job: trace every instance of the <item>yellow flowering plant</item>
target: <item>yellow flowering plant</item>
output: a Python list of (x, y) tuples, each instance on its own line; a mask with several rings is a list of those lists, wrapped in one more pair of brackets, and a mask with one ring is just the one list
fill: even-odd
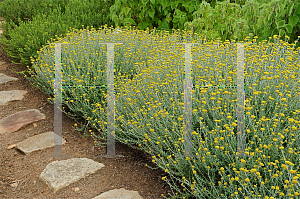
[[(194, 196), (198, 198), (266, 198), (299, 197), (299, 153), (298, 146), (300, 135), (299, 51), (292, 51), (290, 47), (276, 36), (258, 44), (253, 40), (252, 45), (245, 45), (244, 83), (245, 87), (245, 151), (246, 157), (236, 156), (236, 113), (237, 101), (236, 88), (227, 88), (226, 85), (236, 85), (237, 74), (236, 63), (237, 56), (236, 43), (227, 41), (222, 44), (218, 41), (206, 42), (199, 37), (191, 39), (187, 32), (179, 42), (176, 33), (160, 35), (136, 30), (123, 30), (118, 33), (106, 28), (95, 31), (84, 30), (77, 32), (73, 31), (60, 40), (71, 44), (62, 47), (62, 83), (70, 85), (105, 85), (106, 81), (107, 53), (106, 46), (98, 43), (122, 42), (122, 45), (115, 45), (115, 126), (116, 140), (149, 153), (158, 167), (169, 174), (163, 178), (177, 193), (173, 198)], [(106, 104), (107, 92), (104, 87), (94, 87), (63, 88), (62, 94), (63, 104), (85, 119), (94, 130), (93, 137), (96, 141), (103, 140), (107, 132)], [(192, 83), (193, 87), (192, 94), (192, 151), (193, 157), (184, 157), (184, 109), (185, 51), (184, 46), (178, 43), (196, 43), (191, 50)], [(54, 48), (49, 45), (40, 50), (38, 60), (32, 60), (36, 72), (31, 73), (36, 86), (53, 96), (54, 58)], [(176, 182), (181, 182), (181, 187), (176, 186)], [(246, 38), (245, 43), (250, 43)], [(274, 43), (269, 41), (274, 38)]]

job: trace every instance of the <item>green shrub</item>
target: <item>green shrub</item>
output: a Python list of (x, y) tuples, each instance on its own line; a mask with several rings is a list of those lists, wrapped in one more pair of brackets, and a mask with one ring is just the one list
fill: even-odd
[(19, 18), (24, 22), (27, 21), (32, 21), (34, 16), (35, 16), (41, 13), (45, 14), (49, 14), (51, 13), (53, 9), (57, 8), (58, 6), (61, 8), (61, 12), (64, 13), (65, 11), (65, 7), (69, 0), (46, 0), (48, 1), (42, 0), (6, 0), (0, 3), (0, 16), (6, 19), (7, 20), (11, 20), (18, 26), (20, 25)]
[[(251, 1), (247, 1), (242, 4), (230, 3), (229, 0), (224, 0), (226, 1), (216, 3), (215, 7), (213, 7), (209, 4), (205, 2), (201, 3), (198, 10), (193, 13), (194, 19), (192, 22), (185, 22), (184, 27), (188, 30), (192, 30), (195, 32), (202, 34), (206, 34), (209, 39), (214, 39), (221, 38), (221, 41), (230, 40), (234, 39), (238, 41), (243, 41), (248, 35), (252, 40), (255, 35), (260, 39), (256, 42), (261, 42), (267, 39), (273, 35), (279, 35), (283, 38), (288, 36), (290, 44), (292, 44), (299, 38), (300, 18), (300, 5), (299, 1), (288, 0), (276, 1), (263, 1), (259, 0)], [(297, 49), (300, 45), (299, 43), (294, 45), (294, 49)]]
[(106, 24), (108, 27), (113, 26), (115, 25), (113, 21), (110, 18), (109, 14), (109, 10), (110, 6), (112, 6), (114, 2), (114, 0), (100, 0), (102, 1), (96, 0), (71, 0), (68, 5), (68, 8), (66, 8), (66, 14), (70, 17), (75, 18), (81, 21), (82, 24), (86, 26), (92, 26), (96, 29), (97, 29)]
[(13, 20), (8, 18), (7, 23), (3, 25), (5, 30), (1, 39), (2, 46), (7, 55), (12, 58), (13, 63), (24, 66), (31, 66), (31, 62), (30, 57), (37, 55), (37, 51), (43, 47), (51, 38), (57, 39), (57, 35), (61, 36), (65, 35), (70, 28), (82, 28), (82, 26), (90, 26), (99, 27), (104, 24), (113, 25), (113, 22), (109, 20), (109, 17), (106, 13), (112, 1), (108, 1), (107, 4), (103, 4), (96, 0), (88, 0), (84, 1), (76, 0), (69, 0), (64, 14), (61, 7), (58, 5), (56, 9), (49, 13), (45, 12), (45, 13), (38, 14), (32, 18), (32, 21), (24, 22), (19, 17), (17, 25)]
[[(81, 26), (81, 22), (75, 19), (70, 20), (66, 15), (62, 15), (60, 7), (56, 8), (50, 15), (44, 14), (37, 15), (32, 21), (27, 22), (23, 22), (19, 19), (20, 26), (18, 26), (12, 22), (3, 24), (8, 30), (9, 39), (6, 37), (2, 37), (0, 41), (3, 49), (12, 60), (13, 63), (24, 66), (31, 66), (31, 62), (30, 57), (33, 57), (37, 55), (38, 50), (42, 48), (48, 41), (56, 35), (66, 34), (70, 27), (77, 27)], [(13, 28), (9, 27), (12, 26)]]

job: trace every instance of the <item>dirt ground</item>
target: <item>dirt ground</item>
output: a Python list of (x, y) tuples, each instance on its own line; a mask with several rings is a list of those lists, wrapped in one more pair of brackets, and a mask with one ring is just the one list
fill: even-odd
[[(48, 96), (37, 88), (31, 86), (29, 82), (24, 78), (22, 74), (17, 74), (13, 71), (25, 71), (25, 67), (21, 68), (17, 65), (11, 63), (5, 52), (0, 48), (0, 61), (9, 62), (0, 67), (0, 73), (13, 77), (19, 78), (15, 81), (1, 84), (0, 91), (17, 90), (24, 90), (28, 91), (23, 100), (10, 102), (8, 106), (0, 106), (0, 119), (20, 111), (31, 109), (38, 109), (46, 115), (46, 119), (35, 123), (37, 123), (37, 128), (30, 124), (13, 133), (0, 134), (0, 198), (56, 198), (90, 199), (99, 195), (104, 192), (115, 189), (120, 188), (137, 191), (145, 199), (163, 198), (161, 194), (165, 196), (172, 192), (168, 184), (160, 178), (168, 175), (160, 169), (153, 170), (145, 166), (146, 163), (154, 169), (155, 165), (152, 161), (151, 156), (143, 152), (132, 148), (116, 141), (115, 147), (117, 155), (124, 155), (124, 158), (115, 158), (95, 157), (99, 155), (106, 155), (106, 148), (96, 148), (91, 137), (84, 137), (83, 134), (75, 130), (72, 126), (77, 122), (63, 114), (63, 123), (62, 127), (63, 137), (67, 142), (62, 148), (63, 155), (70, 155), (70, 157), (46, 157), (54, 154), (54, 149), (50, 148), (32, 153), (26, 156), (21, 152), (14, 149), (7, 149), (7, 147), (22, 141), (32, 136), (54, 130), (54, 110), (53, 105), (47, 102)], [(106, 166), (95, 173), (70, 185), (54, 194), (45, 183), (39, 180), (39, 176), (48, 164), (56, 160), (64, 160), (71, 158), (88, 158), (102, 163)]]

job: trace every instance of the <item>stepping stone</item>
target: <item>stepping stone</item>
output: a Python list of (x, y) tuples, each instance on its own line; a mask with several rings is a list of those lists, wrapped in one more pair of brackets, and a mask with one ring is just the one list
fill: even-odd
[(19, 79), (17, 78), (11, 77), (4, 75), (6, 74), (0, 73), (0, 84), (5, 83), (11, 81), (15, 81)]
[(9, 91), (4, 91), (0, 92), (0, 106), (7, 105), (8, 105), (8, 102), (11, 101), (21, 100), (23, 99), (25, 94), (27, 94), (27, 91), (19, 90), (13, 90)]
[(0, 70), (6, 70), (7, 66), (8, 68), (8, 63), (0, 61)]
[[(52, 147), (54, 147), (54, 132), (49, 132), (37, 135), (36, 135), (25, 140), (16, 144), (16, 148), (20, 150), (26, 154), (27, 155), (32, 152), (34, 151), (41, 150)], [(66, 144), (66, 140), (62, 139), (62, 144)]]
[(91, 199), (143, 199), (139, 194), (137, 191), (130, 191), (126, 190), (123, 188), (119, 189), (117, 189), (111, 190), (101, 194), (102, 195), (97, 196)]
[(16, 113), (9, 116), (0, 120), (0, 135), (4, 133), (11, 133), (17, 131), (24, 126), (33, 122), (45, 119), (45, 115), (38, 110), (36, 109), (29, 109), (31, 110), (27, 110)]
[(7, 62), (0, 61), (0, 66), (5, 64)]
[(73, 158), (71, 159), (59, 161), (55, 161), (47, 165), (46, 167), (39, 177), (41, 181), (45, 182), (54, 193), (55, 193), (59, 190), (89, 175), (94, 173), (98, 170), (105, 166), (104, 165), (104, 164), (96, 162), (90, 159), (84, 158)]
[(6, 23), (4, 19), (2, 18), (0, 18), (0, 29), (2, 29), (2, 24)]
[(6, 20), (4, 18), (0, 17), (0, 23), (3, 23), (1, 24), (6, 23)]

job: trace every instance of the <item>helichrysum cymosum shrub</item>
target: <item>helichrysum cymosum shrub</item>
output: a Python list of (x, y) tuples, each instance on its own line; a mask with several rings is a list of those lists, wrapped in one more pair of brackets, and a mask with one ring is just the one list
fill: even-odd
[[(107, 47), (97, 43), (123, 42), (123, 45), (115, 45), (115, 124), (116, 140), (134, 147), (138, 146), (142, 150), (152, 155), (153, 161), (169, 175), (163, 178), (176, 192), (177, 198), (193, 196), (197, 198), (299, 198), (299, 156), (300, 126), (299, 51), (292, 51), (289, 46), (275, 35), (273, 42), (253, 43), (244, 47), (245, 121), (245, 154), (250, 155), (244, 158), (236, 157), (236, 128), (237, 87), (210, 87), (218, 85), (236, 86), (237, 62), (237, 44), (227, 41), (223, 44), (215, 41), (206, 43), (201, 40), (190, 40), (186, 34), (182, 41), (177, 41), (178, 36), (168, 35), (160, 36), (150, 33), (125, 30), (117, 34), (106, 29), (97, 31), (84, 31), (68, 33), (64, 39), (59, 39), (59, 42), (68, 42), (72, 44), (62, 44), (62, 83), (70, 85), (106, 85)], [(81, 87), (71, 88), (64, 87), (62, 91), (63, 104), (86, 119), (94, 131), (90, 134), (97, 140), (104, 139), (106, 131), (106, 89), (93, 87), (85, 88)], [(192, 116), (194, 129), (192, 133), (194, 157), (184, 157), (184, 77), (185, 59), (184, 46), (175, 42), (185, 43), (189, 42), (198, 43), (193, 46), (191, 52), (192, 82), (194, 87), (192, 91)], [(53, 97), (54, 68), (54, 46), (46, 46), (40, 50), (38, 60), (32, 60), (36, 73), (32, 73), (31, 81)], [(178, 181), (182, 187), (177, 186)]]

